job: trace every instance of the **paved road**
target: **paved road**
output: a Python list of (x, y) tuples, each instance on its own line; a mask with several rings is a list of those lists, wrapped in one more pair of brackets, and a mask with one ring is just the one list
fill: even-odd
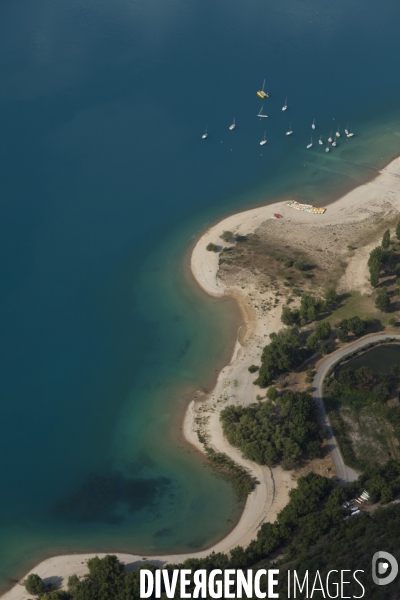
[(337, 351), (331, 355), (322, 363), (318, 369), (313, 382), (314, 391), (313, 395), (317, 404), (318, 418), (321, 425), (327, 429), (328, 433), (328, 444), (336, 467), (338, 480), (344, 485), (357, 479), (358, 473), (345, 465), (336, 439), (335, 437), (323, 404), (323, 382), (326, 375), (330, 368), (340, 359), (351, 352), (364, 346), (372, 342), (391, 338), (400, 339), (400, 335), (375, 334), (377, 335), (365, 337)]

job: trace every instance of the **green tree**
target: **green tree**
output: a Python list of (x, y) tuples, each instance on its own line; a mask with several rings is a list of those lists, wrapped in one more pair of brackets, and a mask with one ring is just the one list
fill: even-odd
[(35, 574), (29, 574), (25, 582), (25, 588), (28, 593), (34, 595), (42, 594), (45, 590), (45, 585), (43, 581), (39, 575)]
[(329, 322), (327, 321), (323, 321), (318, 323), (315, 329), (314, 333), (320, 341), (321, 340), (325, 340), (330, 336), (331, 332), (331, 326)]
[(396, 236), (399, 241), (400, 239), (400, 220), (397, 224), (396, 229)]
[[(366, 321), (357, 316), (355, 316), (348, 319), (344, 319), (337, 325), (341, 330), (346, 333), (351, 332), (358, 336), (362, 335), (366, 329)], [(343, 341), (345, 340), (340, 340)]]
[(278, 397), (278, 393), (277, 388), (273, 386), (269, 386), (269, 387), (266, 394), (267, 398), (273, 401)]
[(318, 339), (314, 332), (307, 338), (306, 345), (307, 349), (314, 351), (317, 349), (318, 343)]
[(218, 252), (218, 246), (210, 242), (207, 246), (206, 249), (209, 251)]
[(329, 344), (325, 342), (322, 342), (320, 346), (320, 351), (322, 355), (326, 355), (330, 353), (331, 352), (331, 348)]
[(377, 287), (379, 283), (380, 271), (380, 269), (378, 265), (375, 264), (370, 267), (370, 282), (373, 287)]
[(284, 306), (282, 310), (281, 319), (282, 323), (287, 326), (292, 326), (295, 322), (292, 313), (291, 309), (287, 306)]
[(369, 256), (368, 265), (370, 272), (370, 280), (371, 284), (375, 287), (379, 284), (379, 277), (381, 268), (384, 258), (384, 253), (381, 247), (379, 246), (371, 251)]
[(391, 302), (386, 288), (383, 288), (383, 289), (379, 291), (376, 298), (375, 303), (376, 308), (377, 308), (383, 312), (388, 312), (390, 309)]
[(313, 322), (316, 318), (316, 311), (313, 305), (307, 309), (307, 317), (308, 321)]
[(374, 387), (372, 391), (373, 400), (381, 404), (385, 402), (389, 399), (390, 395), (390, 392), (386, 383), (382, 382), (374, 386)]
[(311, 365), (307, 368), (306, 373), (305, 383), (312, 383), (313, 379), (314, 373), (313, 367)]
[(325, 299), (330, 303), (336, 303), (337, 299), (337, 295), (336, 291), (333, 287), (329, 287), (326, 292), (325, 295)]
[(251, 373), (255, 373), (254, 372), (258, 371), (259, 367), (255, 365), (251, 365), (248, 367), (248, 371)]
[(337, 338), (338, 340), (344, 343), (348, 341), (348, 333), (342, 329), (339, 329), (337, 333)]
[(390, 231), (389, 229), (384, 232), (382, 240), (382, 247), (384, 250), (388, 250), (390, 245)]
[(365, 320), (357, 316), (355, 316), (348, 319), (348, 322), (349, 330), (356, 335), (362, 335), (365, 331), (366, 327), (366, 323)]
[(75, 592), (79, 584), (79, 577), (78, 579), (77, 575), (73, 575), (68, 578), (68, 583), (67, 588), (68, 586), (68, 591), (72, 594)]

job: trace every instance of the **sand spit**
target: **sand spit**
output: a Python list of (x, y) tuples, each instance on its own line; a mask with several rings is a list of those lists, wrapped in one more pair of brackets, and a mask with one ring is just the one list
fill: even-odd
[[(212, 547), (201, 552), (185, 554), (145, 557), (158, 565), (181, 562), (189, 557), (203, 557), (212, 552), (226, 552), (238, 545), (246, 546), (256, 535), (261, 523), (274, 521), (277, 514), (287, 502), (289, 490), (295, 485), (295, 474), (278, 468), (271, 469), (254, 464), (244, 459), (238, 450), (230, 446), (223, 436), (219, 420), (220, 410), (228, 403), (250, 404), (256, 401), (256, 395), (262, 393), (253, 383), (254, 377), (247, 369), (252, 364), (258, 364), (262, 347), (267, 343), (269, 334), (281, 328), (280, 317), (282, 306), (282, 300), (266, 314), (258, 309), (258, 305), (267, 298), (269, 291), (261, 295), (256, 286), (251, 284), (244, 290), (240, 284), (228, 286), (218, 278), (218, 254), (206, 250), (207, 244), (225, 245), (220, 238), (222, 231), (228, 230), (240, 235), (252, 233), (276, 213), (282, 214), (283, 219), (275, 221), (285, 238), (285, 224), (300, 225), (297, 229), (303, 241), (312, 236), (318, 235), (323, 239), (325, 230), (333, 225), (359, 223), (375, 218), (383, 222), (394, 219), (400, 211), (400, 159), (395, 159), (372, 181), (353, 190), (329, 206), (324, 215), (316, 215), (291, 209), (284, 201), (235, 214), (214, 225), (201, 236), (192, 252), (191, 267), (194, 277), (202, 288), (217, 298), (229, 293), (236, 298), (242, 310), (246, 331), (241, 330), (231, 361), (221, 372), (213, 392), (207, 397), (199, 395), (191, 400), (185, 416), (184, 431), (189, 442), (202, 451), (203, 447), (198, 438), (198, 429), (207, 439), (209, 444), (218, 451), (227, 453), (238, 463), (248, 468), (260, 482), (253, 493), (249, 496), (238, 524), (227, 536)], [(31, 570), (47, 580), (61, 581), (64, 587), (69, 576), (76, 573), (79, 577), (87, 571), (86, 561), (97, 554), (55, 556), (42, 562)], [(372, 241), (354, 252), (340, 283), (343, 290), (358, 290), (362, 292), (369, 289), (367, 264), (368, 252), (377, 243)], [(21, 600), (29, 598), (22, 584), (18, 584), (2, 596), (3, 600)], [(130, 554), (116, 554), (130, 570), (142, 563), (144, 557)], [(286, 235), (294, 236), (292, 228), (288, 226)]]

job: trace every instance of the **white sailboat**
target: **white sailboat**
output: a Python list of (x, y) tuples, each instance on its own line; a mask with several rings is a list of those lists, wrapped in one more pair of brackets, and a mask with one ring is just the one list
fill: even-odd
[(266, 130), (264, 133), (264, 137), (262, 141), (261, 140), (260, 145), (265, 145), (267, 143), (266, 136)]
[(206, 127), (205, 132), (202, 136), (202, 139), (206, 139), (208, 137), (207, 126)]
[(348, 123), (345, 130), (344, 130), (346, 135), (348, 136), (349, 133), (348, 128)]
[(336, 137), (332, 143), (332, 146), (335, 147), (337, 146), (337, 140)]
[(339, 125), (335, 135), (336, 135), (337, 138), (341, 137), (340, 136), (340, 125)]
[(285, 102), (283, 108), (282, 106), (282, 111), (286, 111), (287, 109), (287, 98), (285, 98)]
[(258, 114), (257, 115), (258, 117), (263, 118), (268, 118), (268, 115), (264, 115), (263, 112), (263, 105), (262, 105)]
[(233, 118), (233, 123), (229, 126), (229, 130), (231, 130), (235, 129), (236, 124), (235, 123), (235, 118)]
[(319, 139), (319, 145), (323, 145), (323, 142), (321, 138), (322, 138), (322, 134)]
[(351, 132), (350, 131), (347, 135), (348, 139), (349, 138), (354, 136), (354, 133)]
[(327, 154), (330, 150), (330, 148), (328, 147), (326, 147), (325, 151)]
[(312, 137), (311, 135), (311, 140), (309, 144), (307, 145), (307, 149), (311, 148), (313, 146)]
[(286, 136), (289, 136), (293, 134), (292, 125), (292, 123), (290, 123), (290, 125), (289, 129), (286, 133)]
[(314, 118), (312, 125), (311, 124), (312, 129), (315, 129), (316, 128), (315, 124), (315, 120)]
[(330, 135), (328, 139), (328, 142), (331, 143), (332, 143), (333, 140), (332, 135), (332, 131), (331, 129)]

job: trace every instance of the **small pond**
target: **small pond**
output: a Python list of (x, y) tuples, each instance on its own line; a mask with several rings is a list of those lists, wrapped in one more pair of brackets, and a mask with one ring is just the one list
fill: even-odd
[(341, 366), (341, 369), (350, 368), (356, 370), (363, 366), (366, 366), (372, 369), (374, 375), (381, 373), (384, 374), (389, 374), (391, 366), (396, 364), (400, 365), (400, 344), (383, 344), (370, 350)]

